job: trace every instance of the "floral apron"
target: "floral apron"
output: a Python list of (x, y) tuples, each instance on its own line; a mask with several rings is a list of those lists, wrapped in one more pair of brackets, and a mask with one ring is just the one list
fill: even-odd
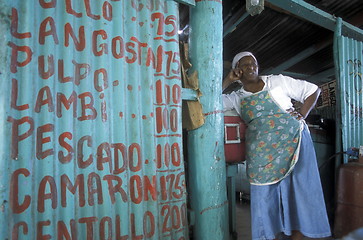
[(248, 178), (251, 184), (258, 185), (269, 185), (277, 182), (289, 175), (298, 159), (301, 135), (302, 125), (300, 121), (293, 117), (279, 106), (273, 99), (268, 91), (262, 91), (245, 98), (241, 99), (241, 117), (248, 126), (246, 133), (246, 151), (247, 173)]

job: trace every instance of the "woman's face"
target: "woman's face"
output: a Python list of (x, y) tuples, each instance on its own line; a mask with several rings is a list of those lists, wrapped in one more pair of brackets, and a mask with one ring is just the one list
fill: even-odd
[(235, 68), (242, 72), (240, 79), (246, 81), (257, 81), (258, 79), (258, 65), (254, 58), (250, 56), (247, 56), (240, 59)]

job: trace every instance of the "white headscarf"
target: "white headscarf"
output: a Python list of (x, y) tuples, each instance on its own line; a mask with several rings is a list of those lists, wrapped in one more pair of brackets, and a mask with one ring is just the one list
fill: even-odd
[(257, 60), (254, 55), (250, 52), (241, 52), (237, 54), (234, 58), (232, 62), (232, 69), (236, 69), (235, 68), (240, 59), (244, 57), (249, 56), (253, 57), (257, 64)]

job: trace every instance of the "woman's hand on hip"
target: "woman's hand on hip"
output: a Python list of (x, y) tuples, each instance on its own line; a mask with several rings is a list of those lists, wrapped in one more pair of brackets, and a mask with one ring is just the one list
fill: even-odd
[(294, 117), (298, 120), (302, 120), (306, 118), (300, 113), (294, 109), (292, 108), (286, 110), (289, 114), (290, 112), (290, 115)]

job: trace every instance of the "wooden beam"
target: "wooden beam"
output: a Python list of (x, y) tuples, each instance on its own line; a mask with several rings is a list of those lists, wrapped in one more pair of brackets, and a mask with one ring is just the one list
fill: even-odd
[[(331, 14), (327, 13), (316, 7), (301, 0), (265, 0), (276, 7), (280, 8), (295, 15), (296, 16), (306, 20), (334, 32), (335, 31), (337, 18)], [(342, 24), (342, 35), (361, 41), (363, 41), (363, 30), (360, 29), (347, 22), (343, 21)]]
[(331, 68), (319, 73), (312, 76), (306, 79), (307, 81), (319, 84), (325, 83), (331, 81), (335, 79), (335, 68)]
[(316, 44), (304, 50), (288, 60), (273, 68), (263, 71), (263, 74), (276, 74), (281, 72), (309, 57), (315, 53), (326, 47), (332, 43), (332, 38), (331, 41), (327, 41)]

